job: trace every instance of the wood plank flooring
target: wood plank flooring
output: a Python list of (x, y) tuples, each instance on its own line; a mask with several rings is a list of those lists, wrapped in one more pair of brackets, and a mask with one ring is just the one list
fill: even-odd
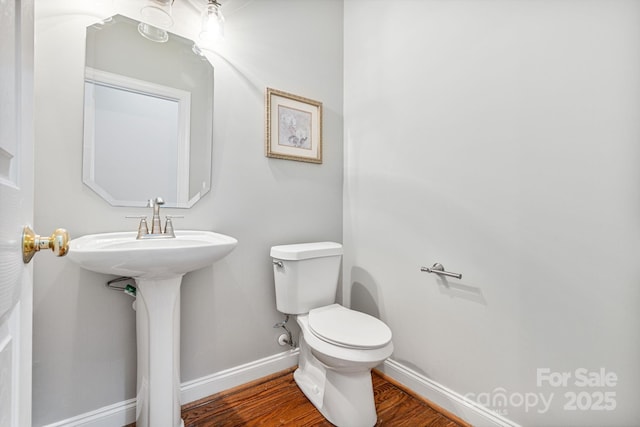
[[(185, 405), (182, 409), (182, 416), (186, 427), (288, 426), (297, 427), (332, 427), (307, 399), (297, 386), (293, 378), (293, 368)], [(471, 427), (467, 423), (415, 395), (379, 372), (375, 371), (372, 376), (378, 419), (377, 426), (394, 427)]]

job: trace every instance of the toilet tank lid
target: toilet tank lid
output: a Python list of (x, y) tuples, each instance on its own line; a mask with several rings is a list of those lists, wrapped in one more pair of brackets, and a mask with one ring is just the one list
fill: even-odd
[(283, 260), (299, 260), (322, 257), (342, 255), (342, 245), (334, 242), (316, 242), (312, 243), (305, 243), (299, 244), (281, 245), (272, 247), (270, 253), (271, 257), (277, 258)]

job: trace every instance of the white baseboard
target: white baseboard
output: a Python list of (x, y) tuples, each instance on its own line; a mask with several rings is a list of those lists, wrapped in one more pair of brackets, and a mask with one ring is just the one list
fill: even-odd
[[(477, 427), (520, 427), (519, 425), (408, 368), (390, 358), (377, 368), (378, 369), (413, 391)], [(181, 403), (188, 403), (295, 366), (298, 362), (299, 349), (284, 352), (212, 374), (198, 379), (181, 383)], [(136, 402), (134, 398), (126, 401), (103, 407), (93, 411), (47, 425), (46, 427), (105, 427), (122, 426), (135, 422)]]
[(79, 426), (102, 427), (106, 427), (123, 426), (135, 422), (136, 414), (136, 399), (131, 399), (101, 408), (96, 410), (50, 424), (44, 427), (75, 427)]
[(421, 396), (455, 415), (477, 427), (520, 427), (519, 425), (459, 394), (389, 358), (383, 364), (378, 367), (379, 370)]
[(260, 378), (279, 372), (297, 365), (298, 361), (299, 349), (290, 350), (216, 373), (205, 377), (183, 383), (181, 386), (181, 401), (183, 404), (191, 402)]
[[(185, 404), (260, 378), (270, 375), (297, 365), (299, 349), (287, 351), (225, 370), (217, 373), (181, 384), (181, 402)], [(131, 399), (126, 401), (103, 407), (93, 411), (47, 425), (46, 427), (106, 427), (123, 426), (135, 422), (136, 410), (136, 399)]]

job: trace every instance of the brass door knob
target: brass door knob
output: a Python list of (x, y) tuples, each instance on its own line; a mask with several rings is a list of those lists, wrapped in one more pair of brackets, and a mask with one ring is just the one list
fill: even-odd
[(55, 230), (51, 236), (46, 237), (37, 236), (29, 226), (25, 226), (23, 230), (22, 242), (23, 254), (23, 261), (25, 264), (30, 262), (36, 252), (40, 251), (42, 249), (51, 249), (57, 257), (63, 256), (67, 254), (69, 247), (69, 235), (67, 230), (60, 228)]

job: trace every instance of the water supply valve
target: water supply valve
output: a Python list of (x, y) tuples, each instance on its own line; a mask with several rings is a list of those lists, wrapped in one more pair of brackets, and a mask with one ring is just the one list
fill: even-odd
[(284, 329), (285, 333), (281, 334), (278, 338), (279, 345), (283, 346), (287, 345), (295, 349), (296, 345), (293, 339), (291, 331), (286, 327), (286, 323), (287, 323), (289, 319), (289, 315), (287, 313), (284, 320), (273, 325), (273, 328), (280, 328)]

